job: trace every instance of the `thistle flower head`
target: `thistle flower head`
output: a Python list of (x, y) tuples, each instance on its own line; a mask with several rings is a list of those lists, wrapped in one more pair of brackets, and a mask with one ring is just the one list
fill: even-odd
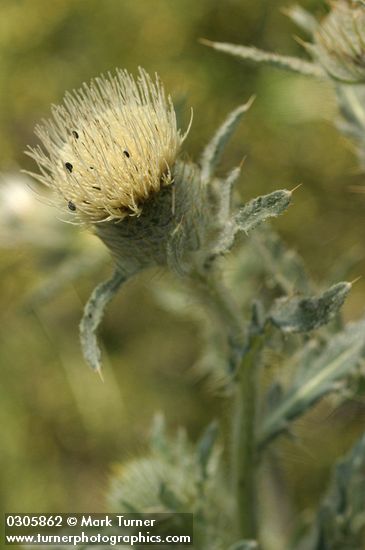
[(365, 3), (361, 0), (339, 0), (333, 4), (331, 11), (320, 26), (315, 34), (315, 44), (313, 51), (319, 62), (330, 76), (335, 79), (340, 81), (353, 83), (360, 82), (365, 82)]
[(143, 203), (163, 187), (172, 184), (172, 169), (184, 137), (177, 128), (176, 116), (170, 96), (166, 97), (164, 90), (157, 77), (153, 80), (143, 69), (139, 69), (139, 74), (136, 80), (126, 71), (117, 70), (116, 76), (100, 77), (76, 91), (66, 94), (63, 105), (52, 107), (53, 118), (45, 121), (34, 130), (44, 146), (29, 150), (28, 154), (37, 161), (41, 174), (32, 174), (40, 181), (54, 190), (59, 205), (70, 212), (75, 221), (89, 223), (123, 219), (128, 216), (138, 216), (142, 211)]

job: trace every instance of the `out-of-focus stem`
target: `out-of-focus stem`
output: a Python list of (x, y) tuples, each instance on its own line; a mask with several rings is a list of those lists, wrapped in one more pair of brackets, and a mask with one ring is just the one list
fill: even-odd
[(237, 526), (240, 536), (245, 539), (256, 539), (257, 533), (256, 501), (257, 495), (256, 472), (257, 459), (256, 458), (255, 435), (257, 392), (257, 365), (262, 336), (256, 335), (251, 338), (251, 345), (244, 357), (238, 373), (236, 386), (235, 407), (232, 420), (232, 438), (231, 459), (232, 483), (236, 498)]
[(227, 360), (227, 364), (235, 381), (235, 400), (232, 412), (232, 440), (230, 461), (232, 478), (232, 490), (235, 494), (236, 508), (236, 522), (238, 534), (241, 538), (250, 539), (255, 539), (257, 535), (256, 500), (256, 441), (255, 426), (257, 394), (257, 363), (262, 340), (262, 336), (258, 334), (245, 334), (245, 326), (241, 314), (228, 290), (224, 288), (219, 278), (214, 275), (206, 278), (196, 278), (195, 282), (199, 281), (200, 289), (208, 306), (213, 309), (227, 334), (229, 350)]

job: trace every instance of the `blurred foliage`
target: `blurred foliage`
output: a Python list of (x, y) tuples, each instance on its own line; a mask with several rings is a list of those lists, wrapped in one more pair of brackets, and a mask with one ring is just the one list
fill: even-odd
[[(65, 90), (79, 87), (82, 82), (118, 66), (134, 72), (139, 64), (151, 72), (157, 71), (180, 107), (182, 124), (187, 125), (190, 105), (194, 110), (193, 126), (186, 144), (187, 155), (194, 158), (229, 111), (256, 93), (257, 99), (223, 161), (221, 172), (247, 155), (240, 186), (240, 197), (245, 200), (263, 193), (304, 183), (287, 215), (278, 222), (282, 235), (300, 251), (318, 280), (330, 272), (335, 282), (345, 262), (354, 278), (364, 270), (364, 250), (361, 242), (365, 197), (351, 192), (348, 187), (363, 183), (363, 175), (357, 174), (354, 153), (332, 125), (335, 101), (327, 84), (265, 68), (238, 66), (237, 60), (215, 53), (197, 43), (200, 37), (240, 44), (254, 44), (259, 48), (295, 55), (301, 50), (291, 37), (298, 29), (279, 11), (291, 4), (282, 0), (226, 0), (174, 0), (103, 0), (31, 0), (0, 0), (0, 103), (0, 170), (5, 172), (34, 167), (22, 152), (27, 144), (34, 144), (33, 124), (49, 113), (49, 104), (59, 102)], [(104, 384), (84, 367), (78, 341), (78, 326), (82, 308), (96, 281), (110, 273), (110, 261), (97, 241), (76, 228), (60, 224), (57, 213), (33, 199), (14, 196), (15, 214), (8, 205), (7, 181), (1, 198), (0, 243), (1, 332), (0, 336), (2, 453), (0, 459), (3, 508), (9, 511), (99, 511), (107, 485), (110, 465), (143, 452), (151, 414), (163, 409), (169, 426), (186, 425), (193, 440), (214, 411), (218, 416), (221, 405), (189, 369), (200, 353), (195, 323), (164, 312), (152, 295), (152, 282), (168, 282), (165, 272), (148, 272), (128, 283), (106, 316), (101, 335), (106, 347)], [(348, 450), (365, 419), (365, 404), (360, 392), (359, 400), (338, 404), (334, 397), (301, 420), (297, 432), (301, 439), (302, 451), (289, 440), (278, 445), (288, 489), (299, 511), (311, 507), (326, 484), (332, 459)], [(49, 279), (69, 255), (77, 256), (93, 254), (99, 259), (94, 270), (84, 271), (78, 279), (70, 277), (57, 295), (47, 294), (41, 303), (32, 300), (31, 293)], [(256, 280), (255, 256), (230, 277), (242, 277), (243, 295), (260, 291), (260, 280)], [(345, 305), (346, 317), (357, 318), (364, 308), (365, 282), (358, 282)], [(323, 1), (301, 1), (301, 5), (319, 16), (327, 11)], [(274, 349), (267, 352), (267, 362), (274, 372), (280, 361)], [(192, 298), (185, 308), (197, 307)]]

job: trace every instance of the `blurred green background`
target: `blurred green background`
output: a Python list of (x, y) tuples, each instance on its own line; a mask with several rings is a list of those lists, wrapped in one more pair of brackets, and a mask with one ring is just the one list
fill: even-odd
[[(114, 465), (144, 452), (151, 418), (156, 411), (163, 411), (171, 428), (183, 423), (194, 438), (213, 415), (225, 414), (226, 406), (191, 375), (190, 368), (200, 349), (194, 323), (165, 312), (152, 296), (151, 287), (168, 279), (163, 272), (148, 272), (131, 281), (108, 310), (101, 332), (104, 347), (105, 383), (87, 369), (82, 359), (78, 341), (78, 324), (84, 304), (96, 283), (111, 271), (111, 262), (100, 244), (81, 229), (60, 223), (59, 214), (28, 193), (19, 168), (35, 169), (23, 152), (28, 143), (34, 146), (33, 126), (40, 118), (48, 116), (50, 104), (60, 102), (65, 91), (75, 88), (99, 74), (122, 66), (135, 73), (138, 64), (159, 75), (179, 107), (182, 127), (186, 127), (191, 105), (194, 111), (193, 126), (184, 147), (187, 155), (194, 159), (227, 113), (254, 94), (258, 97), (225, 155), (221, 168), (222, 174), (247, 156), (238, 191), (242, 200), (283, 187), (292, 188), (303, 182), (288, 213), (275, 223), (283, 237), (302, 254), (318, 283), (347, 262), (352, 262), (353, 279), (364, 272), (364, 218), (365, 196), (351, 192), (350, 187), (364, 183), (349, 144), (332, 125), (336, 107), (331, 90), (324, 84), (270, 69), (248, 66), (199, 44), (199, 38), (254, 45), (283, 53), (303, 55), (293, 36), (299, 32), (280, 10), (291, 3), (281, 0), (51, 0), (0, 0), (0, 162), (0, 247), (1, 323), (0, 344), (1, 382), (0, 393), (2, 508), (7, 511), (102, 511), (106, 506), (104, 497)], [(332, 459), (349, 447), (365, 418), (365, 404), (359, 400), (337, 409), (330, 401), (300, 422), (301, 444), (283, 443), (280, 450), (289, 489), (299, 510), (314, 503), (326, 482)], [(90, 254), (90, 263), (75, 281), (68, 282), (58, 293), (42, 294), (44, 283), (48, 285), (71, 251), (76, 257)], [(364, 311), (365, 283), (358, 282), (345, 308), (346, 319), (356, 318)], [(320, 16), (326, 12), (324, 2), (304, 0), (300, 4)]]

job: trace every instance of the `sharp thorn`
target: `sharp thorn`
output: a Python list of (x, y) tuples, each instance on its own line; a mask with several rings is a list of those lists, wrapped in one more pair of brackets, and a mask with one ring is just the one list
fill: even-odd
[(291, 190), (290, 189), (290, 193), (294, 193), (295, 191), (301, 187), (302, 187), (303, 183), (301, 183), (299, 184)]
[(101, 380), (104, 383), (105, 382), (104, 377), (102, 373), (101, 368), (97, 368), (96, 371), (96, 372), (99, 376)]

